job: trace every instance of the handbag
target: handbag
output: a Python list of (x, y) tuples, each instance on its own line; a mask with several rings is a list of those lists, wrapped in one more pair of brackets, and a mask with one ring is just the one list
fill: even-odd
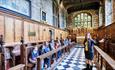
[(85, 46), (85, 51), (88, 51), (88, 41), (86, 41)]

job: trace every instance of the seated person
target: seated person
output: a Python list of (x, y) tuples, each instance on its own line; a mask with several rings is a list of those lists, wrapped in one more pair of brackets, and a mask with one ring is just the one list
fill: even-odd
[(72, 43), (70, 38), (68, 42), (70, 46)]
[(49, 45), (52, 51), (53, 50), (55, 49), (55, 46), (54, 48), (55, 44), (54, 40), (50, 40)]
[[(51, 39), (49, 43), (49, 46), (50, 50), (54, 50), (55, 48), (55, 43), (53, 39)], [(55, 58), (54, 59), (55, 55), (53, 54), (51, 58), (51, 64), (54, 62)]]
[(36, 45), (33, 50), (31, 52), (29, 59), (30, 62), (35, 65), (32, 70), (36, 70), (37, 66), (36, 62), (37, 64), (37, 58), (39, 55), (38, 47)]
[(61, 46), (65, 45), (64, 44), (64, 41), (62, 37), (60, 39)]
[(67, 46), (68, 46), (69, 42), (67, 37), (64, 41), (64, 45)]
[[(60, 41), (57, 37), (56, 40), (55, 45), (55, 49), (58, 49), (61, 45)], [(57, 59), (60, 58), (60, 57), (62, 54), (61, 50), (60, 49), (57, 53)]]
[[(48, 42), (44, 42), (43, 45), (43, 52), (46, 53), (50, 51), (49, 45)], [(45, 67), (46, 68), (50, 67), (50, 57), (48, 57), (44, 59), (44, 63)]]

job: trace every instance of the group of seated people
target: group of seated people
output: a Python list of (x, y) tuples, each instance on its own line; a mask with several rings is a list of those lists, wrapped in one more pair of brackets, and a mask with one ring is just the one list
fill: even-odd
[[(65, 39), (59, 38), (61, 39), (56, 38), (55, 42), (54, 40), (50, 40), (49, 42), (45, 41), (47, 42), (43, 42), (42, 46), (38, 48), (38, 46), (37, 44), (31, 52), (29, 58), (29, 62), (33, 64), (34, 64), (33, 69), (34, 70), (36, 70), (37, 66), (36, 62), (37, 64), (37, 57), (43, 54), (58, 48), (64, 46), (69, 46), (67, 45), (71, 44), (71, 39), (67, 38)], [(60, 50), (60, 51), (57, 52), (57, 59), (56, 57), (55, 59), (55, 54), (54, 54), (51, 56), (46, 58), (42, 61), (42, 65), (43, 64), (41, 68), (42, 68), (42, 70), (46, 69), (44, 68), (49, 68), (50, 66), (51, 61), (54, 61), (56, 59), (56, 60), (62, 56), (62, 52), (64, 52)], [(50, 58), (51, 58), (51, 59), (50, 60)]]

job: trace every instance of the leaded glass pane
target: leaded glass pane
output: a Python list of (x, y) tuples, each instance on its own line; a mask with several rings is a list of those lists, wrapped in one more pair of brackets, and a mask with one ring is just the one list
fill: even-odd
[(91, 16), (88, 16), (88, 21), (91, 21)]
[(88, 22), (88, 27), (91, 27), (91, 22)]
[(77, 15), (74, 19), (74, 24), (78, 27), (83, 27), (88, 28), (86, 27), (91, 27), (91, 20), (92, 20), (90, 15), (86, 13), (81, 13)]
[(87, 27), (87, 22), (85, 22), (84, 25), (84, 27)]

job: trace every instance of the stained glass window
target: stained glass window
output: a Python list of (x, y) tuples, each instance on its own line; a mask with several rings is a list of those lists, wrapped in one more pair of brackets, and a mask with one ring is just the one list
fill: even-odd
[(74, 19), (74, 23), (76, 27), (83, 27), (87, 28), (88, 27), (92, 27), (92, 18), (90, 14), (86, 13), (81, 13), (77, 15), (76, 16)]

